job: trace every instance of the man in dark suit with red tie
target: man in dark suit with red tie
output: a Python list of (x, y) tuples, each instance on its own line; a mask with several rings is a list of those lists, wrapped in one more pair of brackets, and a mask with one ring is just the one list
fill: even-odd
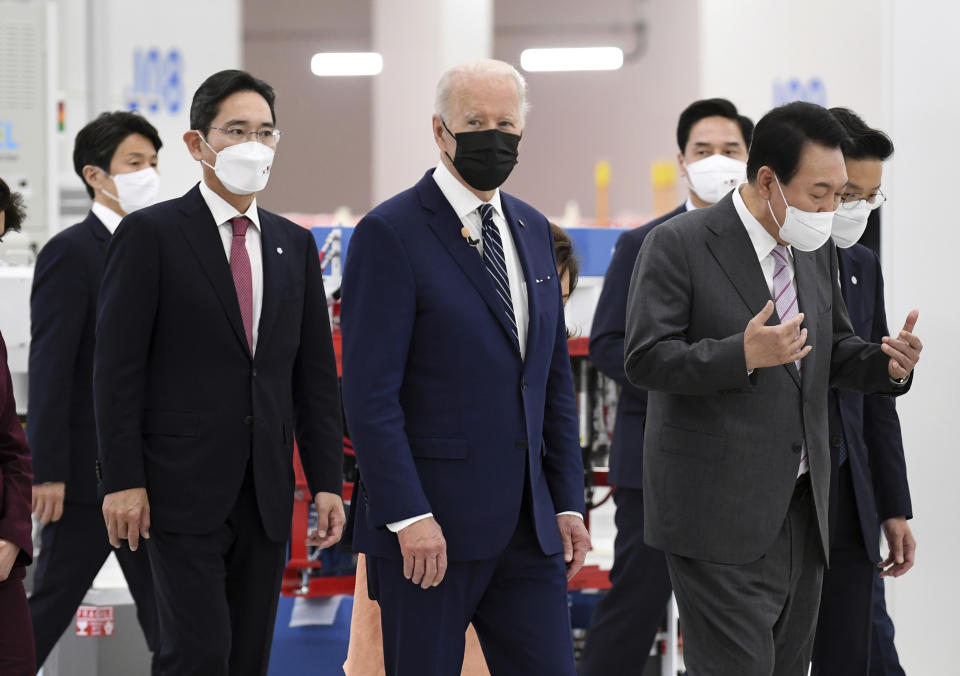
[(342, 437), (337, 374), (317, 247), (309, 231), (257, 206), (256, 193), (265, 187), (280, 133), (275, 124), (273, 88), (247, 73), (233, 70), (211, 75), (194, 94), (185, 142), (192, 156), (203, 165), (203, 181), (180, 198), (137, 211), (123, 220), (108, 251), (98, 314), (94, 383), (104, 515), (112, 545), (127, 539), (132, 550), (147, 538), (163, 640), (158, 663), (162, 674), (217, 676), (266, 674), (292, 510), (294, 483), (292, 460), (294, 436), (318, 513), (317, 530), (310, 534), (310, 543), (322, 547), (336, 543), (342, 530)]

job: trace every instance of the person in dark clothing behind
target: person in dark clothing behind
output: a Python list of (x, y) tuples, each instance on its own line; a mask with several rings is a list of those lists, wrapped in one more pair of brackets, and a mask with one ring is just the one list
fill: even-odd
[[(0, 335), (0, 672), (5, 676), (32, 676), (36, 672), (32, 630), (23, 582), (27, 567), (32, 561), (32, 526), (30, 514), (32, 473), (29, 447), (16, 411), (11, 377), (7, 364), (7, 348)], [(21, 196), (10, 191), (6, 183), (0, 178), (0, 240), (5, 232), (19, 230), (25, 213)]]

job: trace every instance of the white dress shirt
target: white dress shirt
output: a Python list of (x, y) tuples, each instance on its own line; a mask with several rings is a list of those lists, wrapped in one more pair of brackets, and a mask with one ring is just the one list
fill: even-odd
[[(772, 300), (774, 291), (774, 277), (775, 263), (773, 251), (778, 243), (752, 214), (746, 206), (741, 194), (742, 187), (734, 190), (732, 198), (733, 203), (753, 245)], [(793, 287), (796, 296), (795, 272), (792, 247), (787, 246), (787, 271), (789, 278), (789, 282)], [(797, 477), (808, 471), (807, 455), (805, 447), (802, 452), (802, 460), (799, 467)]]
[[(488, 202), (494, 207), (493, 220), (499, 231), (507, 270), (512, 302), (517, 326), (521, 358), (525, 358), (529, 316), (529, 301), (523, 270), (511, 231), (505, 219), (501, 204), (499, 188)], [(480, 240), (477, 246), (478, 254), (482, 256), (483, 251), (481, 218), (477, 210), (484, 202), (455, 178), (441, 161), (435, 170), (433, 176), (434, 180), (463, 225), (469, 229), (471, 239)], [(397, 532), (418, 521), (433, 516), (431, 512), (386, 525), (391, 532)], [(583, 518), (578, 512), (560, 512), (559, 514), (571, 514)], [(471, 246), (464, 240), (464, 246)]]
[(251, 266), (253, 300), (252, 331), (253, 350), (256, 350), (263, 298), (263, 270), (261, 236), (261, 226), (255, 197), (245, 213), (240, 215), (238, 210), (217, 194), (202, 181), (199, 185), (200, 192), (217, 226), (227, 260), (229, 265), (233, 235), (233, 227), (229, 220), (238, 216), (246, 216), (251, 222), (253, 227), (248, 226), (245, 238), (246, 247)]
[(122, 219), (121, 215), (105, 205), (96, 201), (92, 203), (91, 212), (96, 216), (107, 229), (112, 236), (116, 231)]

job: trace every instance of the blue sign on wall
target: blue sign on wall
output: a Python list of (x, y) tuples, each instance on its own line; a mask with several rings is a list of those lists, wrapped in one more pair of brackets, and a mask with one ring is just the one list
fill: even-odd
[(142, 49), (137, 47), (133, 54), (133, 84), (125, 89), (124, 95), (127, 107), (131, 110), (140, 110), (149, 114), (166, 113), (176, 115), (182, 110), (184, 103), (183, 78), (183, 58), (180, 50), (173, 48), (164, 53), (159, 48)]
[(0, 121), (0, 150), (16, 150), (19, 148), (19, 144), (13, 139), (13, 126), (11, 122), (7, 121)]
[(811, 77), (806, 83), (797, 78), (792, 78), (785, 81), (774, 80), (773, 85), (773, 107), (796, 101), (804, 101), (826, 107), (827, 101), (826, 88), (823, 81), (817, 77)]

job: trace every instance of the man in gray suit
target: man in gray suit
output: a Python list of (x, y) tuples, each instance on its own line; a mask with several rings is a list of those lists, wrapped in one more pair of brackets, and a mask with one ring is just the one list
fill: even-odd
[(625, 369), (632, 384), (650, 391), (644, 448), (645, 542), (666, 552), (683, 628), (686, 664), (698, 676), (807, 674), (828, 547), (827, 507), (830, 466), (826, 396), (830, 386), (894, 395), (907, 391), (922, 345), (912, 333), (918, 312), (911, 312), (899, 336), (885, 338), (882, 345), (867, 343), (853, 333), (839, 286), (836, 248), (830, 243), (832, 216), (847, 180), (840, 145), (846, 133), (826, 109), (800, 101), (772, 110), (756, 125), (747, 168), (748, 181), (711, 207), (682, 215), (649, 234), (636, 262), (627, 309)]

